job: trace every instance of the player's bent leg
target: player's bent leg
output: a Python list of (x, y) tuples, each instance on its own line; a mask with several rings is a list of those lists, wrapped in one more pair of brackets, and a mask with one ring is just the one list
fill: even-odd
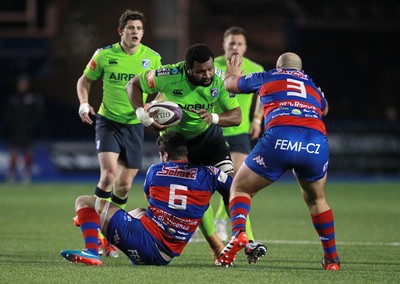
[[(106, 234), (109, 221), (114, 214), (116, 212), (121, 209), (119, 207), (111, 203), (106, 201), (103, 199), (97, 198), (95, 201), (95, 208), (100, 218), (100, 227), (102, 234)], [(112, 244), (104, 237), (103, 236), (100, 240), (102, 249), (103, 249), (106, 256), (114, 257), (118, 257), (119, 255), (118, 249)]]
[(116, 179), (111, 199), (113, 203), (114, 203), (120, 207), (121, 209), (125, 209), (130, 189), (131, 189), (132, 183), (138, 172), (138, 169), (128, 168), (124, 167), (122, 160), (118, 165), (118, 167)]
[(85, 250), (65, 250), (60, 253), (66, 259), (72, 262), (78, 263), (82, 263), (90, 265), (102, 265), (100, 257), (98, 253), (98, 244), (97, 240), (98, 236), (98, 231), (100, 228), (100, 218), (98, 214), (95, 209), (96, 198), (92, 196), (80, 196), (76, 199), (75, 206), (76, 210), (85, 245)]
[(229, 266), (234, 264), (237, 252), (246, 247), (247, 251), (245, 250), (246, 257), (249, 263), (258, 261), (260, 257), (265, 255), (268, 249), (261, 243), (256, 242), (252, 243), (249, 243), (247, 234), (245, 232), (248, 215), (251, 205), (251, 197), (255, 195), (259, 190), (273, 183), (273, 181), (260, 176), (248, 168), (246, 164), (243, 164), (236, 176), (231, 187), (230, 205), (230, 214), (232, 221), (232, 237), (230, 241), (223, 250), (219, 259), (224, 265)]
[(118, 173), (117, 168), (118, 170), (118, 159), (119, 153), (107, 152), (102, 152), (98, 154), (98, 158), (100, 166), (100, 179), (98, 183), (98, 188), (99, 188), (106, 192), (110, 192), (111, 188), (114, 184)]
[(336, 248), (334, 221), (333, 213), (326, 200), (324, 193), (324, 189), (326, 182), (326, 175), (322, 178), (312, 182), (298, 178), (298, 181), (301, 186), (304, 199), (308, 206), (311, 216), (312, 222), (321, 242), (324, 254), (322, 265), (325, 270), (340, 270), (340, 260)]

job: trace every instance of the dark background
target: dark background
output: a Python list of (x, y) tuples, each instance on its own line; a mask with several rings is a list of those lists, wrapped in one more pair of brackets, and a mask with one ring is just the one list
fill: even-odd
[[(400, 1), (345, 0), (332, 1), (268, 0), (157, 0), (137, 1), (19, 0), (2, 0), (0, 4), (0, 71), (1, 101), (5, 100), (14, 87), (16, 76), (21, 72), (27, 72), (34, 78), (34, 88), (45, 96), (46, 112), (40, 131), (40, 139), (48, 141), (93, 140), (94, 128), (81, 123), (77, 113), (79, 105), (75, 89), (77, 80), (96, 49), (119, 41), (117, 30), (119, 17), (126, 8), (142, 10), (147, 18), (143, 43), (158, 51), (163, 56), (163, 64), (183, 60), (186, 48), (193, 43), (207, 43), (217, 56), (222, 54), (222, 36), (225, 29), (233, 25), (243, 26), (248, 32), (248, 57), (269, 69), (274, 67), (277, 58), (282, 52), (291, 51), (298, 53), (303, 58), (303, 68), (323, 90), (330, 104), (330, 111), (325, 120), (331, 139), (331, 152), (346, 163), (346, 149), (355, 149), (351, 154), (362, 158), (360, 164), (364, 164), (371, 155), (380, 154), (382, 164), (389, 162), (393, 165), (389, 171), (400, 172), (400, 158), (399, 96), (400, 6)], [(97, 109), (101, 101), (101, 81), (93, 86), (90, 96), (90, 103)], [(3, 129), (0, 122), (0, 143), (4, 138)], [(365, 141), (379, 137), (372, 142), (365, 146)]]

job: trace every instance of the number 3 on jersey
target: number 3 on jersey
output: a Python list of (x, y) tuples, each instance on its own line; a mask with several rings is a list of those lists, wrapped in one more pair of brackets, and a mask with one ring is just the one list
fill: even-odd
[(288, 91), (287, 94), (289, 96), (296, 96), (304, 98), (306, 98), (307, 95), (306, 90), (304, 83), (304, 82), (297, 80), (288, 78), (287, 81), (287, 88), (292, 90), (294, 89), (299, 91)]
[(169, 208), (181, 210), (186, 210), (187, 201), (187, 197), (186, 195), (176, 194), (176, 190), (182, 190), (186, 191), (189, 189), (185, 186), (184, 186), (176, 184), (171, 184), (170, 186), (170, 190), (168, 206)]

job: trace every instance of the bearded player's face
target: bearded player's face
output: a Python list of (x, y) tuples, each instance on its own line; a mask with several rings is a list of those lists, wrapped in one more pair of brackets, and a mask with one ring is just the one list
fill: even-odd
[(194, 64), (193, 68), (187, 68), (187, 73), (189, 78), (192, 83), (198, 86), (201, 86), (206, 87), (210, 86), (213, 80), (215, 70), (214, 67), (214, 61), (212, 57), (210, 57), (210, 59), (204, 63), (200, 63), (195, 61)]

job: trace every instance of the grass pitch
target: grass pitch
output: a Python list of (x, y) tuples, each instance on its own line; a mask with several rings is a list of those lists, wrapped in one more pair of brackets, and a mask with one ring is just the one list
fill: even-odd
[[(244, 253), (240, 252), (234, 267), (229, 268), (213, 266), (208, 246), (201, 238), (199, 243), (189, 243), (180, 257), (174, 259), (168, 267), (139, 266), (135, 268), (123, 254), (118, 258), (103, 258), (103, 267), (95, 267), (70, 263), (63, 260), (59, 253), (64, 249), (79, 249), (84, 246), (79, 229), (73, 226), (74, 202), (78, 195), (94, 193), (95, 183), (36, 183), (31, 185), (5, 184), (0, 185), (0, 283), (215, 283), (399, 283), (400, 275), (400, 183), (328, 182), (326, 194), (335, 216), (337, 248), (342, 262), (342, 271), (322, 271), (320, 262), (323, 255), (321, 246), (312, 225), (308, 211), (295, 182), (279, 182), (268, 188), (263, 190), (253, 199), (251, 215), (255, 238), (264, 242), (269, 250), (267, 254), (259, 263), (248, 265), (245, 261)], [(146, 206), (141, 188), (141, 182), (137, 182), (132, 189), (127, 209)], [(214, 209), (218, 199), (217, 194), (213, 198)]]

